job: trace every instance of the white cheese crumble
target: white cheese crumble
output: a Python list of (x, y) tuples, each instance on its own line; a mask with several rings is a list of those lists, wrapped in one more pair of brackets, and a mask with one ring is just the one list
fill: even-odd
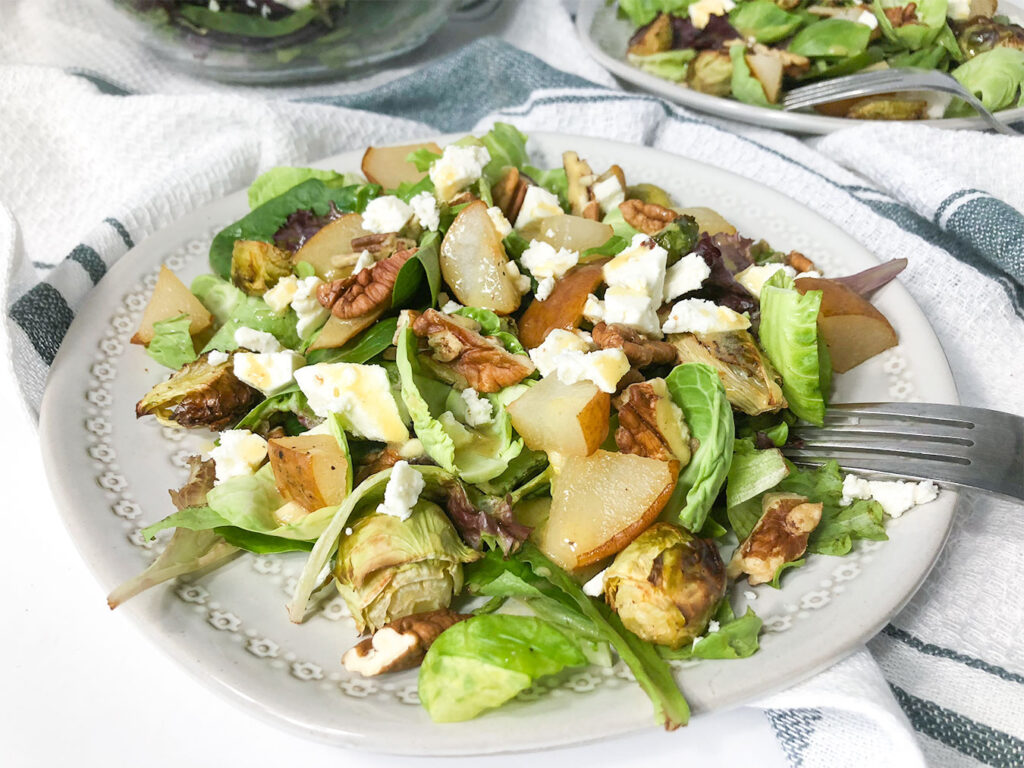
[(715, 620), (711, 620), (709, 623), (705, 634), (712, 634), (719, 631), (721, 627), (719, 622)]
[(413, 209), (398, 197), (391, 195), (374, 198), (367, 205), (362, 217), (362, 226), (367, 231), (380, 234), (386, 233), (399, 232), (413, 216)]
[(711, 301), (700, 299), (686, 299), (675, 304), (661, 329), (666, 333), (712, 333), (741, 330), (751, 327), (749, 318), (726, 307), (716, 305)]
[(398, 453), (401, 458), (406, 459), (416, 458), (425, 455), (425, 449), (421, 441), (416, 438), (412, 438), (402, 445), (399, 449)]
[(712, 15), (724, 15), (735, 7), (735, 3), (730, 0), (698, 0), (688, 6), (687, 11), (691, 21), (696, 28), (700, 29), (704, 29), (708, 23)]
[(893, 518), (899, 517), (914, 506), (930, 502), (938, 496), (938, 489), (934, 481), (883, 481), (869, 480), (849, 474), (844, 477), (843, 488), (843, 496), (839, 504), (846, 506), (852, 503), (855, 499), (873, 499), (881, 505), (885, 513)]
[(755, 601), (757, 598), (757, 594), (752, 591), (744, 591), (743, 596), (749, 601)]
[(417, 221), (424, 230), (436, 231), (439, 227), (440, 222), (439, 215), (439, 211), (436, 199), (432, 193), (424, 191), (417, 194), (410, 199), (409, 204)]
[(298, 278), (293, 275), (288, 275), (279, 279), (275, 285), (264, 293), (263, 298), (266, 303), (275, 314), (282, 315), (286, 313), (298, 287)]
[(487, 209), (487, 213), (500, 237), (503, 239), (511, 233), (512, 229), (511, 225), (499, 207), (492, 206)]
[(441, 312), (450, 315), (455, 313), (464, 307), (462, 305), (452, 300), (448, 300), (441, 308)]
[(321, 304), (317, 297), (317, 290), (324, 281), (314, 275), (298, 280), (297, 288), (291, 302), (291, 307), (295, 311), (297, 318), (296, 330), (300, 338), (306, 338), (310, 332), (326, 322), (331, 312)]
[(208, 9), (212, 12), (220, 12), (220, 6), (217, 0), (209, 0)]
[(294, 381), (294, 373), (305, 364), (305, 359), (300, 355), (290, 350), (278, 352), (263, 353), (239, 352), (233, 356), (233, 371), (236, 378), (269, 396), (279, 391)]
[(217, 350), (213, 350), (207, 354), (207, 363), (211, 365), (216, 366), (227, 363), (231, 356), (224, 352)]
[(315, 414), (324, 418), (333, 413), (341, 413), (352, 432), (367, 439), (389, 442), (403, 442), (409, 439), (408, 430), (403, 421), (392, 393), (386, 370), (382, 366), (345, 363), (322, 363), (298, 369), (295, 374), (295, 379)]
[(617, 176), (613, 175), (603, 181), (595, 182), (590, 190), (603, 213), (614, 209), (625, 200), (625, 192)]
[(530, 185), (527, 190), (514, 224), (516, 229), (520, 229), (533, 222), (553, 216), (564, 215), (557, 196), (540, 186)]
[(270, 333), (259, 331), (243, 326), (235, 330), (234, 341), (238, 346), (250, 351), (260, 353), (282, 352), (284, 348), (276, 338)]
[(377, 508), (377, 513), (390, 515), (406, 521), (411, 515), (413, 508), (417, 502), (421, 493), (425, 486), (425, 482), (421, 474), (413, 468), (407, 461), (400, 460), (392, 468), (390, 477), (386, 486), (383, 501)]
[(661, 337), (660, 324), (656, 313), (662, 303), (665, 287), (667, 252), (650, 238), (642, 233), (634, 236), (630, 246), (604, 265), (602, 272), (605, 283), (609, 286), (605, 293), (603, 301), (592, 295), (588, 297), (584, 309), (584, 315), (589, 321), (622, 324), (655, 337)]
[(578, 263), (580, 253), (564, 248), (556, 249), (548, 243), (542, 241), (532, 240), (529, 246), (521, 255), (521, 262), (530, 272), (540, 285), (536, 294), (536, 298), (542, 301), (547, 298), (554, 286), (555, 279), (562, 277), (566, 272)]
[(751, 265), (735, 275), (735, 279), (754, 296), (760, 299), (761, 291), (765, 283), (778, 271), (783, 271), (793, 279), (796, 275), (796, 271), (793, 267), (779, 263), (770, 263), (763, 265)]
[(376, 259), (370, 251), (364, 249), (359, 255), (352, 271), (353, 275), (358, 274), (362, 271), (376, 264)]
[(951, 19), (961, 21), (971, 18), (971, 0), (949, 0), (946, 13), (947, 17)]
[(215, 462), (216, 485), (231, 478), (253, 474), (267, 456), (267, 442), (262, 437), (244, 429), (223, 431), (219, 436), (219, 445), (210, 450), (210, 456)]
[(878, 26), (878, 19), (872, 11), (868, 10), (864, 10), (856, 17), (856, 22), (867, 26), (874, 31)]
[(470, 146), (466, 147), (451, 145), (444, 148), (442, 157), (432, 162), (429, 171), (429, 176), (435, 187), (435, 191), (441, 200), (448, 201), (454, 198), (463, 189), (479, 179), (485, 166), (490, 160), (489, 152), (483, 146)]
[(550, 332), (542, 344), (529, 351), (530, 356), (542, 376), (556, 375), (563, 383), (570, 384), (585, 380), (590, 381), (604, 392), (613, 393), (618, 382), (631, 366), (621, 349), (608, 349), (591, 352), (589, 343), (578, 335), (562, 329), (555, 329)]
[(480, 397), (478, 392), (472, 388), (467, 388), (461, 391), (461, 396), (466, 405), (466, 422), (469, 426), (476, 427), (490, 422), (493, 417), (492, 403), (488, 399)]
[(699, 289), (701, 285), (710, 275), (710, 268), (701, 256), (695, 253), (691, 253), (684, 256), (678, 261), (667, 269), (665, 277), (663, 300), (667, 302), (679, 296)]
[(585, 318), (595, 323), (601, 322), (624, 325), (659, 339), (662, 334), (657, 314), (657, 310), (661, 302), (656, 302), (644, 291), (622, 286), (612, 286), (606, 290), (604, 300), (599, 300), (592, 294), (588, 296), (583, 312)]
[[(507, 275), (519, 293), (522, 294), (529, 292), (531, 285), (531, 281), (529, 277), (521, 274), (518, 266), (514, 260), (509, 259), (504, 267)], [(554, 281), (552, 279), (551, 287), (553, 288)]]
[(582, 588), (583, 592), (587, 595), (593, 597), (599, 597), (604, 591), (604, 580), (608, 567), (599, 572), (585, 583)]

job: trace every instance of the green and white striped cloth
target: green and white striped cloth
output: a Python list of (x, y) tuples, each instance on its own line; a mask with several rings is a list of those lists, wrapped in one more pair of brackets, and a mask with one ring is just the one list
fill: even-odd
[[(745, 175), (792, 197), (837, 224), (882, 258), (909, 257), (910, 266), (901, 279), (928, 315), (944, 347), (964, 403), (1024, 413), (1021, 353), (1024, 341), (1024, 140), (974, 133), (946, 133), (920, 126), (868, 126), (809, 141), (713, 120), (647, 95), (622, 91), (582, 53), (566, 11), (558, 2), (477, 3), (473, 20), (448, 28), (438, 44), (371, 81), (289, 89), (245, 89), (195, 82), (166, 70), (126, 40), (96, 48), (104, 31), (70, 1), (36, 0), (7, 8), (0, 39), (0, 256), (8, 266), (4, 300), (14, 368), (29, 406), (37, 410), (50, 364), (81, 300), (112, 264), (140, 241), (187, 212), (244, 185), (273, 165), (302, 163), (344, 150), (442, 132), (484, 130), (497, 119), (531, 129), (591, 135), (658, 147)], [(1024, 514), (988, 498), (967, 498), (945, 553), (919, 594), (868, 646), (815, 679), (752, 706), (762, 706), (792, 766), (911, 766), (926, 763), (937, 766), (1024, 766), (1024, 604), (1017, 590), (1017, 566), (1024, 561)], [(49, 43), (35, 34), (46, 22)], [(499, 36), (470, 40), (483, 29)]]

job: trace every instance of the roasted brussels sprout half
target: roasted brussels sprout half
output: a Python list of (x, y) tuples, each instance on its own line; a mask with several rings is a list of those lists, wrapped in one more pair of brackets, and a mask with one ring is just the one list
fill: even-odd
[(673, 205), (673, 201), (667, 192), (661, 187), (648, 183), (635, 184), (628, 187), (625, 195), (626, 199), (637, 199), (644, 203), (650, 203), (670, 209)]
[(732, 75), (733, 67), (731, 59), (727, 52), (720, 50), (705, 50), (700, 52), (690, 65), (687, 80), (690, 87), (694, 90), (716, 96), (728, 96), (731, 92)]
[(684, 256), (692, 252), (700, 238), (700, 227), (695, 218), (689, 215), (681, 215), (653, 236), (653, 240), (668, 252), (667, 265), (671, 266)]
[(359, 631), (374, 631), (392, 621), (407, 616), (448, 607), (453, 596), (461, 590), (463, 581), (462, 564), (476, 560), (481, 556), (463, 543), (442, 510), (435, 504), (421, 499), (416, 505), (411, 516), (404, 520), (394, 516), (373, 512), (352, 522), (351, 531), (340, 542), (334, 574), (337, 588), (348, 606)]
[(927, 118), (928, 103), (923, 100), (878, 97), (859, 100), (846, 111), (846, 118), (851, 119), (876, 120), (914, 120)]
[(678, 349), (680, 362), (697, 362), (709, 365), (716, 370), (724, 385), (727, 398), (732, 406), (750, 415), (780, 410), (787, 405), (778, 381), (778, 376), (768, 359), (760, 350), (748, 330), (705, 334), (670, 334), (667, 338)]
[(1000, 23), (994, 19), (977, 16), (959, 25), (956, 36), (958, 44), (967, 58), (972, 58), (979, 54), (997, 47), (1006, 47), (1024, 51), (1024, 28), (1019, 25), (1010, 23)]
[(230, 271), (232, 282), (248, 296), (261, 296), (276, 284), (280, 278), (292, 273), (291, 255), (273, 244), (259, 241), (236, 240), (233, 247)]
[(809, 535), (820, 522), (823, 507), (822, 503), (809, 503), (806, 497), (789, 493), (767, 493), (762, 500), (762, 516), (749, 535), (736, 550), (728, 566), (728, 576), (734, 579), (745, 573), (751, 586), (773, 581), (780, 568), (785, 564), (799, 559), (805, 553)]
[(639, 29), (631, 38), (629, 42), (628, 53), (634, 55), (649, 55), (669, 50), (672, 46), (674, 37), (671, 19), (667, 13), (661, 13), (650, 23)]
[(642, 639), (673, 648), (680, 648), (703, 634), (727, 588), (725, 568), (714, 541), (699, 538), (670, 523), (655, 523), (618, 554), (606, 573), (604, 583), (607, 602), (615, 610), (626, 627)]
[(261, 393), (234, 376), (230, 360), (215, 366), (208, 363), (209, 353), (184, 366), (167, 380), (154, 386), (136, 406), (136, 416), (154, 415), (160, 423), (188, 428), (204, 427), (218, 431), (231, 427), (251, 410), (263, 397)]

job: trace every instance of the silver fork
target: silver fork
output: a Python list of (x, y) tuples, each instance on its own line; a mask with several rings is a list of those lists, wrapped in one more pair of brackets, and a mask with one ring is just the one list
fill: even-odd
[(823, 428), (798, 423), (791, 431), (791, 436), (802, 441), (782, 450), (795, 464), (820, 464), (834, 458), (842, 468), (874, 474), (933, 480), (937, 483), (976, 489), (1024, 501), (1024, 418), (1003, 412), (960, 406), (913, 403), (832, 404), (826, 412)]
[(892, 68), (866, 72), (825, 80), (791, 90), (785, 95), (783, 106), (785, 110), (791, 111), (822, 103), (862, 96), (899, 91), (920, 91), (924, 90), (939, 91), (953, 94), (971, 105), (986, 122), (999, 133), (1017, 136), (1021, 133), (997, 119), (976, 97), (951, 76), (938, 71), (910, 68)]

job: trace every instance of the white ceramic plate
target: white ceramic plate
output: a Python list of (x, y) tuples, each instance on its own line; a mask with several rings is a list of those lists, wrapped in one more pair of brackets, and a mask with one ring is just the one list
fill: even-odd
[[(586, 50), (602, 66), (619, 78), (642, 89), (687, 107), (724, 118), (789, 132), (808, 134), (822, 134), (867, 123), (878, 122), (829, 117), (813, 113), (791, 112), (750, 105), (731, 99), (701, 93), (640, 70), (625, 60), (628, 41), (635, 29), (631, 21), (617, 17), (617, 6), (608, 4), (603, 0), (582, 0), (576, 18), (577, 29)], [(989, 127), (977, 116), (919, 121), (912, 121), (940, 128), (985, 130)], [(1024, 121), (1024, 106), (999, 112), (999, 118), (1005, 122)], [(1016, 18), (1024, 16), (1021, 11), (1010, 3), (1000, 2), (1000, 10)]]
[[(367, 680), (347, 674), (339, 658), (357, 637), (337, 596), (301, 626), (288, 623), (284, 606), (305, 555), (242, 556), (215, 572), (153, 589), (123, 606), (153, 639), (191, 673), (256, 714), (316, 738), (377, 751), (423, 754), (473, 754), (535, 749), (596, 740), (653, 726), (649, 703), (623, 667), (579, 671), (521, 695), (517, 701), (465, 724), (434, 725), (416, 701), (416, 671)], [(142, 571), (160, 548), (141, 540), (139, 529), (172, 511), (166, 491), (184, 481), (186, 456), (210, 446), (210, 435), (158, 426), (152, 419), (135, 420), (134, 403), (167, 373), (129, 341), (162, 263), (187, 280), (208, 270), (206, 256), (211, 234), (248, 211), (243, 190), (185, 217), (134, 248), (109, 271), (82, 306), (53, 365), (42, 408), (41, 437), (50, 482), (71, 536), (106, 589)], [(761, 651), (747, 660), (677, 663), (679, 677), (695, 714), (725, 708), (790, 685), (830, 665), (878, 631), (917, 589), (940, 551), (952, 519), (955, 495), (944, 492), (937, 501), (889, 523), (889, 542), (863, 544), (847, 558), (812, 557), (804, 567), (788, 573), (782, 591), (759, 586), (753, 606), (766, 622)], [(748, 235), (766, 238), (781, 250), (799, 249), (832, 274), (847, 274), (878, 262), (848, 235), (788, 198), (733, 174), (659, 151), (597, 139), (535, 133), (530, 150), (541, 167), (557, 164), (563, 150), (573, 148), (599, 168), (618, 162), (630, 178), (660, 184), (687, 205), (713, 206)], [(903, 287), (894, 283), (880, 291), (876, 302), (898, 330), (902, 344), (836, 380), (837, 401), (909, 400), (956, 402), (955, 386), (942, 351), (927, 321)], [(348, 152), (317, 164), (323, 167), (357, 170), (362, 153)], [(738, 612), (745, 610), (744, 586), (733, 591)]]

